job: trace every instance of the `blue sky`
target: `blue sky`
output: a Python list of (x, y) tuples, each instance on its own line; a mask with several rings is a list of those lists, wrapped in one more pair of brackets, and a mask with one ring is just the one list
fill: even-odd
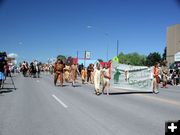
[(76, 56), (77, 50), (79, 51), (79, 57), (83, 57), (83, 52), (86, 50), (92, 52), (92, 59), (101, 58), (106, 60), (106, 53), (108, 47), (108, 57), (111, 58), (116, 55), (116, 43), (119, 39), (119, 50), (125, 53), (136, 52), (147, 55), (154, 51), (162, 53), (166, 44), (166, 30), (168, 26), (180, 23), (180, 5), (177, 4), (176, 0), (4, 0), (0, 0), (0, 50), (4, 50), (10, 53), (14, 53), (18, 54), (18, 59), (20, 60), (25, 59), (29, 61), (35, 59), (45, 61), (49, 58), (55, 57), (60, 54)]

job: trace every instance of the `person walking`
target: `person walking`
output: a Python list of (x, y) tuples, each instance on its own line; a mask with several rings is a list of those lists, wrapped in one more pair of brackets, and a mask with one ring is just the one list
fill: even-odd
[(10, 68), (8, 64), (7, 63), (4, 67), (5, 72), (4, 70), (5, 79), (7, 77), (10, 77)]
[(33, 75), (33, 62), (31, 62), (29, 68), (29, 76), (32, 77)]
[(172, 76), (172, 85), (177, 85), (178, 79), (178, 75), (176, 71), (177, 70), (174, 70)]
[(158, 68), (158, 63), (156, 62), (153, 68), (153, 93), (158, 94), (159, 92), (158, 93), (159, 83), (159, 75), (158, 77), (159, 73)]
[(102, 91), (104, 95), (104, 90), (107, 89), (107, 95), (109, 95), (110, 83), (111, 76), (110, 75), (110, 68), (109, 68), (107, 63), (106, 62), (104, 68), (102, 72), (103, 80), (103, 87)]
[(54, 83), (55, 87), (58, 79), (59, 77), (60, 80), (60, 84), (62, 88), (63, 86), (63, 73), (64, 65), (62, 61), (63, 60), (57, 60), (57, 63), (55, 63), (54, 73), (55, 71), (54, 78)]
[(27, 63), (24, 61), (21, 66), (21, 70), (23, 74), (24, 77), (26, 77), (28, 69)]
[(40, 75), (41, 69), (39, 61), (36, 65), (37, 77), (40, 78)]
[(90, 78), (91, 84), (94, 84), (94, 64), (92, 64), (91, 67), (91, 74)]
[(77, 77), (78, 70), (77, 65), (73, 63), (71, 66), (71, 71), (70, 75), (71, 73), (72, 86), (75, 87), (75, 81)]
[(87, 68), (87, 82), (91, 81), (91, 77), (92, 67), (90, 63), (89, 66)]
[(95, 68), (94, 71), (94, 79), (95, 93), (96, 95), (100, 95), (100, 88), (101, 76), (101, 72), (100, 65), (101, 64), (97, 63)]
[(162, 81), (163, 81), (161, 89), (162, 88), (167, 88), (168, 72), (169, 72), (168, 69), (167, 65), (167, 61), (164, 61), (162, 64), (161, 70), (162, 74)]
[(4, 67), (6, 64), (6, 62), (3, 57), (0, 56), (0, 90), (3, 86), (3, 85), (5, 78), (5, 73), (4, 75), (5, 71)]
[(64, 72), (64, 77), (66, 82), (69, 82), (70, 78), (70, 70), (71, 68), (69, 64), (68, 63), (65, 65)]
[(85, 68), (83, 67), (81, 70), (81, 74), (82, 84), (84, 84), (86, 79), (87, 73)]
[(36, 72), (37, 74), (36, 66), (36, 62), (34, 62), (36, 61), (32, 62), (32, 70), (33, 78), (36, 78)]

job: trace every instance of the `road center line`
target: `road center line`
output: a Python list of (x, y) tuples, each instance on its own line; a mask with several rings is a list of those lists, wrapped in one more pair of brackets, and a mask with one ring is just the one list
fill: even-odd
[(65, 108), (68, 108), (68, 106), (64, 103), (57, 97), (54, 95), (51, 96)]

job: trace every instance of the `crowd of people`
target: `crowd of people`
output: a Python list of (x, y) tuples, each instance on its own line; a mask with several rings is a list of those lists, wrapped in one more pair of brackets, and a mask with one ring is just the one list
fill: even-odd
[[(109, 83), (110, 77), (110, 70), (107, 63), (103, 68), (98, 62), (94, 67), (94, 64), (90, 64), (86, 69), (83, 65), (78, 65), (74, 63), (70, 64), (71, 63), (65, 63), (61, 60), (57, 60), (54, 65), (54, 83), (55, 87), (57, 85), (57, 81), (59, 81), (61, 87), (63, 87), (64, 81), (67, 82), (71, 83), (73, 87), (75, 87), (75, 83), (79, 75), (80, 79), (81, 77), (82, 84), (89, 83), (94, 85), (95, 87), (95, 94), (98, 95), (99, 95), (103, 93), (107, 87), (107, 95), (109, 95), (109, 91), (110, 81)], [(102, 85), (102, 89), (101, 87)]]
[[(89, 66), (85, 68), (83, 64), (79, 65), (77, 63), (70, 61), (72, 62), (65, 61), (58, 59), (55, 63), (51, 64), (41, 64), (36, 60), (32, 62), (29, 64), (28, 62), (24, 61), (20, 64), (20, 67), (19, 72), (22, 72), (23, 76), (26, 77), (39, 78), (42, 71), (45, 72), (52, 74), (54, 77), (54, 84), (56, 87), (58, 82), (62, 88), (64, 86), (64, 82), (69, 83), (71, 83), (73, 87), (77, 86), (75, 85), (76, 81), (81, 79), (82, 85), (85, 84), (90, 84), (94, 85), (95, 93), (97, 95), (105, 94), (109, 95), (110, 85), (111, 73), (110, 64), (106, 63), (103, 65), (98, 62), (94, 64), (89, 64)], [(167, 62), (168, 61), (164, 61), (161, 63), (156, 63), (153, 68), (152, 77), (153, 89), (153, 93), (158, 93), (159, 86), (161, 83), (161, 88), (167, 88), (167, 84), (174, 85), (179, 85), (180, 83), (180, 70), (178, 69), (168, 69)], [(4, 57), (0, 57), (0, 78), (1, 82), (0, 82), (2, 85), (2, 80), (4, 80), (6, 76), (11, 76), (11, 70), (9, 66), (5, 60), (4, 61)], [(126, 76), (126, 71), (125, 74)]]
[(95, 93), (96, 95), (105, 94), (105, 88), (108, 96), (109, 95), (110, 81), (111, 77), (109, 64), (108, 66), (107, 62), (103, 67), (100, 63), (96, 63), (96, 65), (91, 64), (86, 68), (88, 69), (84, 68), (82, 69), (81, 74), (82, 84), (84, 84), (87, 79), (87, 83), (90, 82), (88, 83), (94, 84), (95, 89)]
[(157, 63), (154, 65), (153, 72), (153, 91), (154, 93), (158, 93), (159, 84), (161, 83), (162, 87), (161, 85), (161, 88), (168, 88), (167, 85), (167, 84), (172, 85), (179, 85), (180, 83), (180, 70), (178, 69), (174, 70), (176, 69), (168, 69), (167, 62), (166, 60), (164, 61), (160, 64), (161, 63)]
[[(106, 63), (105, 65), (101, 65), (100, 63), (93, 64), (89, 64), (87, 68), (83, 66), (83, 64), (79, 65), (75, 63), (71, 62), (65, 62), (61, 60), (57, 60), (54, 64), (49, 64), (41, 65), (36, 61), (32, 62), (29, 66), (28, 63), (24, 61), (21, 65), (21, 71), (25, 77), (28, 76), (35, 77), (39, 77), (41, 71), (47, 72), (53, 75), (54, 77), (54, 85), (56, 86), (59, 81), (60, 86), (62, 87), (64, 86), (64, 82), (71, 83), (73, 87), (75, 87), (75, 83), (78, 78), (78, 76), (81, 80), (83, 85), (84, 84), (88, 83), (94, 85), (95, 90), (95, 94), (98, 95), (105, 94), (105, 90), (107, 95), (109, 95), (110, 83), (111, 75), (110, 66)], [(177, 85), (180, 84), (180, 71), (178, 70), (169, 70), (167, 65), (167, 61), (163, 61), (160, 65), (160, 63), (156, 63), (153, 68), (153, 93), (159, 93), (158, 91), (160, 83), (161, 83), (161, 88), (167, 88), (167, 84), (173, 85)]]
[(34, 78), (38, 77), (39, 78), (40, 77), (40, 73), (41, 69), (39, 62), (35, 60), (36, 61), (34, 61), (29, 64), (27, 63), (29, 62), (23, 61), (20, 65), (20, 70), (22, 73), (24, 77), (25, 77), (29, 76)]

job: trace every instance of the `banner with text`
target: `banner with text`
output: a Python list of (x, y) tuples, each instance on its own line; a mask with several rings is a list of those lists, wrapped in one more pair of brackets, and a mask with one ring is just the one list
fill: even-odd
[(149, 68), (145, 66), (135, 66), (123, 64), (114, 63), (113, 61), (112, 65), (111, 74), (111, 79), (110, 84), (111, 82), (111, 87), (125, 89), (131, 90), (146, 91), (152, 91), (153, 85), (153, 67)]

